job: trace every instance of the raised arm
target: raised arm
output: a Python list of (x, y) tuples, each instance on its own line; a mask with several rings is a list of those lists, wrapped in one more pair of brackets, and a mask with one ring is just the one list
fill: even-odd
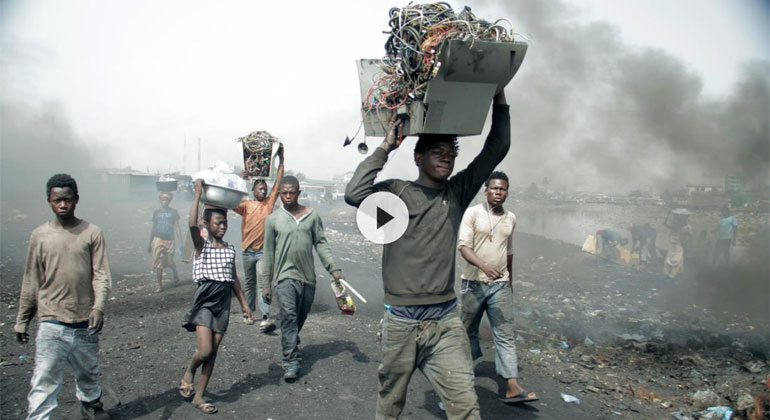
[(362, 201), (372, 193), (389, 189), (385, 183), (374, 184), (377, 175), (382, 169), (387, 160), (388, 154), (394, 150), (400, 145), (402, 139), (398, 133), (403, 122), (397, 118), (394, 112), (394, 116), (390, 119), (388, 127), (388, 134), (380, 145), (375, 149), (373, 153), (361, 162), (356, 169), (350, 182), (347, 184), (345, 192), (345, 200), (347, 204), (358, 207)]
[(510, 147), (510, 141), (511, 132), (509, 107), (506, 102), (504, 92), (500, 91), (493, 99), (492, 124), (488, 135), (481, 151), (467, 167), (450, 179), (450, 185), (460, 188), (461, 196), (465, 207), (472, 201), (479, 189), (496, 167), (505, 157)]
[(204, 240), (200, 234), (200, 229), (198, 225), (198, 216), (200, 199), (204, 182), (202, 179), (195, 179), (195, 192), (188, 220), (188, 224), (194, 246), (196, 250), (196, 256), (199, 256), (203, 249)]

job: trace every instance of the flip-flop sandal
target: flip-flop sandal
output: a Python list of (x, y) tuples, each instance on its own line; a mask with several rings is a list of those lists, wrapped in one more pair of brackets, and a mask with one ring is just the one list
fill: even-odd
[(178, 389), (179, 393), (183, 398), (188, 399), (192, 397), (194, 393), (194, 386), (192, 383), (188, 383), (183, 380), (180, 380), (180, 383)]
[(518, 395), (513, 397), (507, 398), (500, 398), (501, 401), (507, 404), (515, 404), (532, 402), (540, 400), (537, 396), (533, 397), (527, 397), (532, 392), (522, 389), (522, 392)]
[(199, 409), (204, 413), (207, 414), (213, 414), (217, 412), (219, 410), (213, 404), (209, 403), (202, 403), (202, 404), (195, 406)]

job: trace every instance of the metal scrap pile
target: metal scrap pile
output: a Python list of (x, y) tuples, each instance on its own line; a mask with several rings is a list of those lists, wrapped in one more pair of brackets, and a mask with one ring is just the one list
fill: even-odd
[(236, 139), (243, 144), (244, 173), (248, 177), (269, 177), (270, 173), (272, 146), (273, 142), (278, 142), (278, 139), (266, 131), (255, 131), (244, 137)]
[(513, 31), (501, 26), (500, 22), (507, 22), (510, 28), (511, 24), (507, 19), (499, 19), (493, 23), (478, 19), (467, 6), (457, 15), (447, 3), (441, 3), (410, 5), (390, 10), (390, 36), (385, 45), (386, 53), (381, 63), (383, 74), (374, 81), (364, 100), (363, 107), (366, 112), (383, 108), (391, 110), (423, 98), (428, 81), (438, 73), (441, 63), (436, 59), (441, 43), (446, 40), (462, 40), (466, 41), (485, 40), (508, 42), (513, 42)]

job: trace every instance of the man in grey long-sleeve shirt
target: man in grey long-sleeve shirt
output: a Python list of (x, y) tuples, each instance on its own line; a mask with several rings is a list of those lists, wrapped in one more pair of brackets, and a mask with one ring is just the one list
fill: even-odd
[(75, 210), (79, 198), (76, 180), (65, 174), (56, 174), (49, 179), (46, 186), (49, 206), (57, 217), (35, 229), (30, 236), (28, 254), (23, 278), (15, 329), (19, 343), (28, 343), (28, 324), (34, 316), (38, 315), (38, 328), (35, 349), (35, 366), (28, 398), (28, 420), (48, 419), (57, 405), (57, 398), (62, 384), (64, 367), (68, 365), (73, 369), (77, 389), (76, 396), (81, 403), (81, 414), (84, 419), (108, 418), (101, 402), (102, 389), (98, 382), (99, 370), (99, 344), (98, 333), (102, 330), (104, 306), (112, 283), (103, 232), (96, 226), (76, 217)]
[(378, 370), (380, 383), (376, 417), (380, 419), (397, 419), (404, 407), (407, 386), (416, 366), (425, 374), (444, 403), (449, 419), (479, 419), (479, 411), (477, 397), (473, 388), (474, 379), (468, 339), (459, 316), (454, 288), (455, 248), (459, 226), (464, 212), (481, 186), (506, 154), (510, 146), (510, 123), (509, 110), (502, 92), (493, 99), (492, 127), (482, 150), (467, 168), (450, 178), (457, 153), (456, 137), (444, 135), (421, 135), (415, 148), (414, 159), (419, 171), (418, 179), (414, 182), (392, 179), (373, 183), (387, 159), (387, 155), (400, 145), (396, 135), (398, 123), (395, 119), (390, 122), (387, 136), (381, 145), (359, 165), (347, 187), (345, 197), (347, 203), (356, 207), (372, 193), (385, 191), (399, 196), (406, 204), (409, 214), (408, 228), (400, 239), (384, 246), (382, 265), (386, 308), (382, 329), (383, 361)]
[[(265, 226), (263, 252), (262, 278), (266, 279), (265, 285), (273, 285), (278, 295), (283, 363), (285, 370), (284, 378), (288, 383), (298, 379), (299, 366), (301, 359), (298, 348), (299, 340), (298, 335), (306, 319), (314, 299), (316, 282), (312, 249), (315, 248), (325, 269), (333, 276), (333, 282), (339, 282), (343, 277), (340, 269), (336, 267), (332, 253), (324, 233), (321, 218), (313, 208), (299, 204), (297, 200), (300, 193), (298, 179), (292, 176), (284, 176), (277, 189), (283, 204), (281, 209), (273, 213), (266, 219)], [(271, 302), (271, 287), (264, 287), (262, 291), (265, 302)], [(338, 289), (344, 289), (337, 283)]]

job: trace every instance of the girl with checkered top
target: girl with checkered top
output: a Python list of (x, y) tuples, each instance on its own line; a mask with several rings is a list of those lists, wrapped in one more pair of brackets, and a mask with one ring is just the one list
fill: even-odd
[[(230, 304), (233, 291), (238, 299), (245, 317), (252, 319), (253, 315), (246, 303), (236, 271), (234, 247), (226, 243), (223, 238), (227, 230), (227, 216), (225, 208), (207, 208), (204, 212), (204, 223), (208, 233), (208, 238), (204, 240), (198, 226), (198, 209), (204, 180), (197, 179), (195, 183), (195, 194), (189, 218), (189, 227), (196, 252), (193, 271), (193, 278), (198, 285), (190, 312), (185, 316), (183, 327), (189, 331), (196, 331), (198, 347), (184, 376), (180, 382), (179, 392), (185, 398), (193, 397), (192, 403), (206, 414), (214, 414), (218, 408), (203, 399), (204, 393), (212, 374), (219, 346), (229, 323)], [(196, 370), (202, 365), (197, 391), (193, 391), (193, 381)]]

